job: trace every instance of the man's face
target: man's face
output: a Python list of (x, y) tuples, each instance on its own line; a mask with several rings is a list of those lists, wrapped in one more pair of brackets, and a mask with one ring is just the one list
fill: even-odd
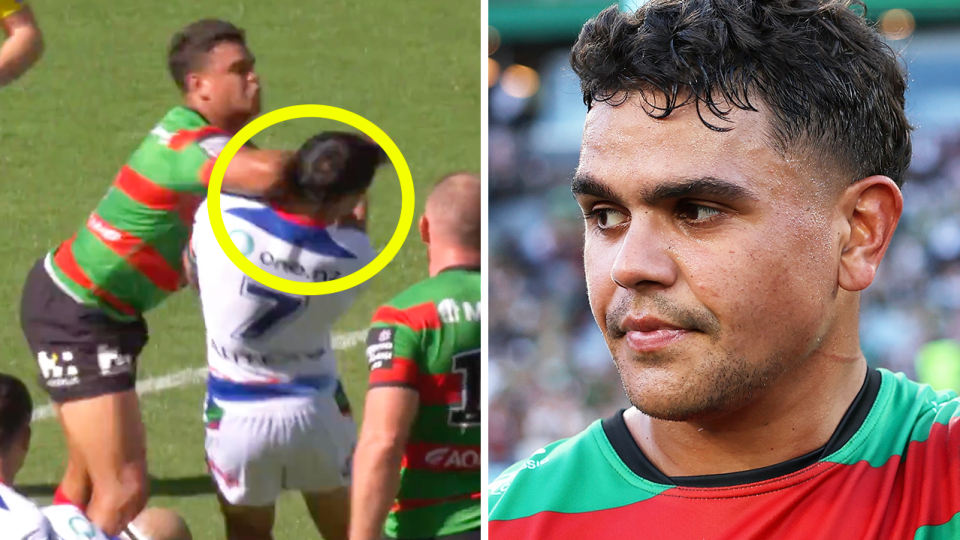
[[(667, 420), (685, 421), (713, 418), (734, 412), (762, 394), (764, 388), (799, 366), (828, 337), (835, 311), (840, 250), (839, 225), (843, 215), (834, 207), (841, 191), (838, 181), (805, 159), (786, 160), (769, 146), (764, 112), (731, 112), (733, 130), (719, 133), (704, 126), (693, 106), (682, 107), (665, 120), (649, 118), (638, 96), (617, 107), (598, 102), (587, 116), (574, 193), (587, 218), (584, 251), (586, 277), (592, 311), (606, 339), (631, 402), (647, 415)], [(711, 116), (714, 125), (729, 126)]]
[(197, 74), (200, 79), (200, 89), (202, 96), (223, 115), (233, 117), (243, 117), (247, 121), (259, 115), (261, 108), (261, 87), (259, 79), (254, 70), (255, 59), (246, 47), (234, 42), (221, 42), (207, 53), (205, 65)]

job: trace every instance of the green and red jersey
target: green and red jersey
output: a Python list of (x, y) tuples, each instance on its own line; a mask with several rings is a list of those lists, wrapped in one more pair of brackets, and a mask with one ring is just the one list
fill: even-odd
[(185, 107), (175, 107), (157, 124), (119, 172), (110, 188), (78, 232), (50, 253), (46, 261), (47, 270), (63, 289), (81, 303), (97, 306), (118, 319), (134, 318), (155, 307), (185, 284), (180, 256), (189, 238), (195, 210), (204, 198), (214, 161), (230, 138), (229, 134), (211, 125), (198, 113)]
[(367, 354), (370, 370), (369, 388), (392, 386), (411, 388), (419, 393), (419, 409), (407, 443), (401, 468), (400, 490), (387, 520), (384, 533), (393, 538), (422, 538), (448, 535), (480, 528), (481, 519), (480, 496), (480, 364), (481, 330), (480, 297), (481, 289), (479, 268), (450, 268), (409, 288), (375, 313), (367, 344)]
[(556, 540), (594, 538), (661, 540), (805, 540), (814, 539), (943, 540), (960, 538), (960, 402), (953, 391), (938, 392), (885, 370), (871, 370), (860, 392), (827, 445), (811, 454), (766, 468), (738, 473), (696, 477), (668, 478), (648, 461), (627, 429), (622, 413), (595, 423), (575, 437), (549, 445), (526, 460), (511, 467), (489, 486), (490, 538), (498, 540)]

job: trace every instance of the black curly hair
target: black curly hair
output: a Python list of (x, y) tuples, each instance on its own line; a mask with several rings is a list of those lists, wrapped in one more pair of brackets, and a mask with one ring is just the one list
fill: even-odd
[(377, 169), (387, 161), (386, 155), (380, 146), (370, 140), (353, 133), (332, 131), (325, 131), (310, 138), (298, 149), (288, 172), (290, 185), (307, 199), (320, 203), (328, 203), (344, 196), (362, 193), (368, 189), (372, 182)]
[(598, 101), (617, 106), (638, 93), (648, 105), (648, 115), (662, 119), (678, 108), (693, 103), (703, 123), (713, 130), (730, 130), (728, 115), (734, 108), (756, 112), (755, 104), (763, 103), (770, 112), (769, 135), (773, 147), (783, 155), (796, 150), (804, 150), (838, 167), (853, 182), (872, 175), (885, 175), (901, 186), (911, 158), (911, 127), (903, 109), (907, 76), (896, 54), (865, 19), (866, 6), (858, 0), (651, 0), (633, 13), (623, 13), (613, 5), (585, 24), (571, 53), (571, 66), (580, 79), (584, 102), (589, 109)]

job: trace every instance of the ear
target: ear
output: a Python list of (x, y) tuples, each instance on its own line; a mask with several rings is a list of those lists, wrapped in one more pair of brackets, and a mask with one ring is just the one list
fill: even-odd
[(430, 244), (429, 222), (425, 214), (419, 219), (418, 226), (419, 230), (421, 239), (425, 244)]
[(854, 292), (865, 289), (872, 283), (879, 265), (888, 247), (901, 215), (903, 207), (902, 192), (890, 178), (883, 176), (873, 176), (864, 179), (848, 187), (841, 195), (840, 204), (845, 222), (841, 238), (841, 247), (839, 277), (839, 284), (843, 289)]
[(185, 77), (184, 83), (185, 93), (190, 94), (194, 94), (204, 99), (208, 99), (208, 88), (207, 81), (202, 77), (196, 73), (188, 73)]

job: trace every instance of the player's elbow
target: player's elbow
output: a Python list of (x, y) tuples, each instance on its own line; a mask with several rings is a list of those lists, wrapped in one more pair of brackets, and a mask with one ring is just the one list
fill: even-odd
[(19, 78), (38, 62), (44, 51), (45, 47), (43, 34), (39, 27), (34, 24), (22, 24), (14, 27), (8, 38), (3, 44), (5, 51), (9, 50), (2, 71), (6, 72), (3, 77), (5, 84)]

